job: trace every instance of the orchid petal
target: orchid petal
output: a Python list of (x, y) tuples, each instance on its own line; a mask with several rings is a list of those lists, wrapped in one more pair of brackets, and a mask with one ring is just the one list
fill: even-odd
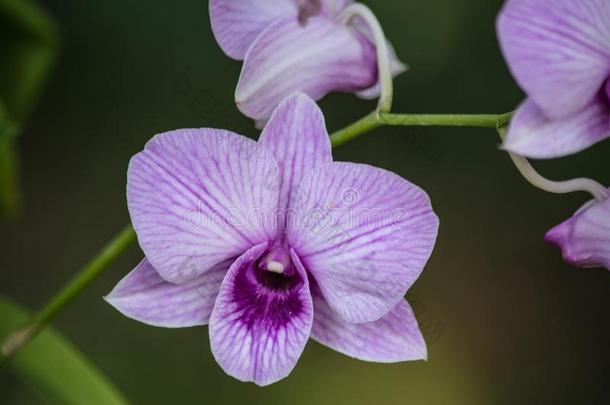
[(141, 246), (148, 260), (165, 280), (179, 284), (195, 279), (218, 263), (241, 254), (252, 246), (272, 238), (277, 232), (275, 223), (269, 220), (277, 210), (279, 169), (272, 155), (254, 141), (227, 131), (208, 129), (188, 129), (169, 132), (155, 136), (146, 146), (144, 150), (133, 157), (128, 170), (127, 196), (129, 212)]
[(548, 119), (537, 105), (532, 100), (527, 100), (520, 106), (512, 120), (503, 147), (513, 153), (532, 158), (555, 158), (578, 152), (610, 136), (610, 109), (606, 101), (599, 99), (583, 110), (571, 116), (556, 120)]
[(349, 5), (354, 3), (354, 0), (297, 0), (297, 2), (306, 3), (320, 2), (322, 7), (321, 10), (321, 14), (329, 18), (336, 20), (340, 15), (343, 10)]
[(106, 301), (126, 316), (149, 325), (170, 328), (188, 327), (207, 324), (222, 280), (232, 262), (224, 262), (216, 266), (196, 279), (187, 283), (179, 285), (170, 283), (164, 280), (146, 259), (143, 259), (134, 270), (124, 277), (110, 293), (105, 297)]
[(610, 270), (610, 199), (600, 202), (591, 202), (587, 204), (572, 217), (563, 223), (550, 230), (546, 235), (546, 240), (557, 245), (561, 248), (565, 261), (576, 266), (589, 268), (594, 267), (603, 267)]
[(275, 0), (271, 1), (263, 0), (210, 0), (209, 8), (212, 31), (218, 43), (227, 56), (239, 60), (243, 60), (248, 49), (260, 33), (276, 19), (292, 15), (296, 19), (297, 11), (297, 0)]
[[(408, 66), (399, 59), (393, 46), (389, 41), (386, 41), (387, 44), (390, 62), (390, 71), (392, 78), (394, 78), (408, 70)], [(370, 42), (372, 47), (375, 48), (375, 43), (374, 36), (366, 22), (362, 17), (356, 16), (351, 20), (349, 25), (358, 32), (363, 34), (368, 41)], [(374, 99), (380, 97), (381, 85), (378, 79), (375, 84), (368, 88), (357, 92), (357, 96), (363, 99)]]
[(550, 119), (562, 119), (586, 107), (601, 89), (610, 71), (610, 2), (606, 0), (508, 0), (498, 19), (498, 35), (503, 52), (513, 74), (520, 85), (527, 94)]
[(337, 17), (340, 13), (342, 11), (349, 5), (354, 3), (354, 0), (322, 0), (323, 6), (324, 6), (324, 10), (329, 16), (333, 17)]
[(258, 269), (255, 264), (265, 251), (267, 244), (254, 246), (232, 265), (223, 282), (211, 317), (209, 331), (212, 351), (216, 360), (226, 373), (242, 381), (252, 381), (261, 386), (268, 385), (285, 377), (291, 372), (302, 352), (308, 339), (313, 318), (313, 310), (307, 275), (299, 271), (292, 277), (290, 285), (284, 288), (265, 284), (261, 277), (277, 275)]
[(302, 25), (306, 24), (309, 18), (322, 14), (323, 9), (322, 0), (297, 0), (298, 8), (298, 19), (300, 24)]
[(429, 198), (424, 191), (393, 173), (366, 165), (349, 163), (333, 163), (309, 173), (302, 181), (297, 192), (293, 193), (290, 208), (294, 215), (287, 225), (287, 239), (319, 286), (324, 297), (334, 311), (346, 321), (358, 323), (375, 321), (383, 316), (396, 305), (419, 276), (433, 249), (437, 234), (438, 220), (432, 209)]
[(374, 47), (362, 35), (323, 16), (308, 19), (307, 25), (301, 26), (295, 18), (285, 18), (277, 21), (268, 27), (253, 43), (246, 56), (236, 91), (236, 101), (239, 109), (246, 115), (257, 120), (268, 118), (276, 106), (286, 97), (297, 91), (302, 91), (317, 101), (331, 91), (357, 91), (365, 89), (373, 85), (377, 79), (376, 57)]
[(280, 167), (280, 197), (279, 208), (284, 211), (288, 208), (291, 192), (298, 186), (304, 175), (316, 168), (332, 162), (330, 139), (325, 126), (324, 117), (316, 103), (303, 93), (298, 93), (284, 100), (273, 113), (258, 142), (273, 154)]
[[(390, 71), (393, 79), (408, 70), (408, 66), (399, 59), (393, 46), (388, 42), (388, 47), (390, 62)], [(380, 95), (381, 89), (381, 85), (378, 79), (377, 82), (372, 86), (356, 93), (358, 97), (367, 100), (378, 98)]]
[(384, 363), (427, 359), (427, 348), (413, 312), (410, 306), (406, 301), (402, 300), (384, 316), (376, 321), (358, 324), (346, 322), (333, 311), (319, 294), (312, 294), (314, 306), (314, 319), (311, 334), (313, 339), (330, 348), (346, 355), (360, 360)]

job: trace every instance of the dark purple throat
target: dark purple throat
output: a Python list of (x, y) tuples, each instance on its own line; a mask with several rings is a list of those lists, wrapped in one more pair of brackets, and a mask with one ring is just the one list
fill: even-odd
[(232, 299), (240, 313), (239, 319), (250, 328), (274, 329), (289, 324), (294, 317), (298, 317), (303, 311), (303, 304), (301, 296), (305, 281), (303, 276), (297, 271), (290, 257), (289, 250), (282, 246), (274, 246), (254, 261), (245, 264), (238, 270), (233, 284)]

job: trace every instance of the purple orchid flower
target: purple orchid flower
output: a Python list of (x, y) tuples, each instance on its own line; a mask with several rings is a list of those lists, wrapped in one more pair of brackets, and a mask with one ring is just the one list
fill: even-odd
[[(347, 0), (210, 0), (210, 14), (212, 30), (222, 50), (231, 58), (244, 61), (235, 96), (238, 109), (247, 116), (261, 122), (267, 120), (276, 106), (286, 97), (295, 92), (300, 91), (317, 100), (334, 91), (355, 92), (361, 97), (371, 99), (379, 95), (377, 59), (372, 33), (362, 19), (358, 18), (343, 21), (342, 14), (354, 1)], [(405, 66), (398, 60), (390, 46), (391, 72), (395, 76), (406, 70)]]
[(561, 248), (565, 261), (575, 266), (588, 268), (595, 267), (603, 267), (610, 270), (610, 198), (602, 201), (594, 200), (586, 204), (571, 218), (550, 230), (546, 235), (546, 240), (557, 245)]
[(512, 121), (504, 147), (509, 151), (532, 158), (554, 158), (578, 152), (610, 136), (610, 0), (508, 0), (498, 19), (498, 34), (502, 50), (512, 73), (528, 97), (518, 110)]
[(132, 159), (128, 171), (127, 200), (132, 222), (146, 258), (114, 288), (105, 299), (126, 316), (151, 325), (163, 327), (186, 327), (209, 324), (211, 350), (224, 371), (238, 379), (266, 386), (287, 376), (294, 367), (309, 337), (348, 356), (368, 361), (389, 362), (426, 359), (426, 347), (412, 310), (403, 296), (419, 276), (435, 245), (438, 222), (425, 191), (390, 172), (363, 164), (333, 162), (323, 115), (313, 100), (302, 93), (284, 100), (272, 115), (258, 143), (228, 131), (212, 129), (183, 129), (157, 135)]

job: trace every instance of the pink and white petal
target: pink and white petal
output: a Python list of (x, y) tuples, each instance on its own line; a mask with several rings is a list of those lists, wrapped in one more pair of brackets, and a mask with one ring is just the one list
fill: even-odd
[(313, 319), (313, 310), (307, 275), (299, 270), (286, 288), (274, 288), (265, 284), (260, 277), (269, 276), (278, 277), (279, 275), (257, 269), (256, 262), (265, 251), (267, 245), (258, 245), (247, 252), (233, 264), (223, 282), (211, 317), (209, 331), (212, 352), (216, 360), (226, 373), (242, 381), (251, 381), (261, 386), (268, 385), (285, 377), (292, 371), (305, 346), (309, 336)]
[[(390, 68), (393, 79), (408, 70), (408, 66), (402, 62), (400, 60), (397, 55), (393, 46), (388, 42), (388, 47), (390, 55)], [(368, 100), (378, 98), (380, 94), (381, 90), (381, 86), (378, 79), (375, 84), (367, 89), (357, 92), (357, 96), (363, 99)]]
[(320, 15), (324, 12), (324, 7), (321, 0), (296, 0), (298, 5), (298, 19), (300, 24), (303, 25), (307, 24), (309, 18)]
[(575, 266), (588, 268), (597, 267), (603, 267), (610, 270), (610, 199), (600, 202), (591, 202), (587, 204), (572, 217), (563, 223), (550, 230), (546, 235), (546, 240), (560, 247), (565, 261)]
[(340, 15), (343, 10), (349, 5), (354, 3), (354, 0), (321, 0), (322, 5), (323, 13), (330, 18), (337, 19)]
[(287, 209), (291, 193), (295, 189), (306, 174), (316, 168), (332, 162), (332, 157), (330, 139), (325, 126), (324, 117), (321, 110), (313, 100), (303, 93), (296, 93), (282, 101), (273, 113), (269, 121), (262, 132), (259, 143), (273, 154), (279, 165), (280, 172), (279, 197), (279, 207), (283, 212)]
[(375, 52), (372, 45), (349, 29), (323, 16), (310, 18), (305, 26), (301, 26), (295, 18), (285, 18), (277, 21), (271, 25), (258, 37), (249, 50), (246, 56), (236, 91), (236, 101), (239, 109), (246, 115), (256, 120), (267, 119), (283, 99), (296, 92), (301, 91), (317, 101), (331, 91), (344, 91), (349, 92), (363, 90), (374, 84), (377, 79), (377, 72)]
[(334, 311), (348, 322), (361, 323), (378, 320), (391, 310), (402, 298), (421, 273), (434, 247), (438, 228), (438, 219), (434, 213), (429, 198), (423, 190), (391, 172), (368, 165), (336, 162), (311, 172), (302, 181), (297, 192), (293, 194), (290, 209), (293, 216), (287, 225), (287, 240), (317, 282), (324, 297)]
[(379, 320), (360, 324), (346, 322), (331, 309), (321, 295), (313, 293), (314, 313), (314, 319), (311, 334), (311, 338), (324, 345), (343, 354), (360, 360), (386, 363), (427, 359), (427, 348), (413, 311), (408, 303), (403, 299), (389, 312)]
[(173, 284), (164, 280), (146, 259), (143, 259), (133, 271), (123, 278), (104, 299), (125, 316), (149, 325), (161, 327), (176, 328), (204, 325), (208, 323), (221, 283), (231, 263), (230, 261), (221, 263), (196, 279), (181, 285)]
[(532, 158), (556, 158), (579, 152), (598, 142), (610, 137), (610, 109), (605, 101), (598, 98), (595, 102), (576, 114), (560, 119), (550, 119), (546, 117), (541, 109), (531, 100), (527, 100), (519, 107), (511, 121), (507, 135), (503, 145), (504, 149), (520, 155)]
[(549, 118), (561, 119), (586, 107), (601, 89), (610, 71), (610, 2), (606, 0), (508, 0), (499, 16), (497, 27), (500, 44), (511, 71), (522, 88)]
[[(374, 43), (374, 37), (364, 18), (357, 16), (351, 20), (349, 26), (358, 33), (364, 36), (363, 40), (369, 42), (371, 47), (376, 51)], [(388, 40), (387, 42), (390, 60), (390, 68), (392, 77), (394, 78), (408, 70), (408, 66), (399, 59), (393, 46)], [(374, 99), (380, 96), (381, 86), (377, 77), (375, 84), (368, 88), (356, 93), (358, 97), (365, 99)]]
[(341, 13), (349, 4), (353, 3), (353, 0), (295, 0), (299, 7), (299, 13), (298, 15), (299, 21), (302, 25), (306, 24), (309, 18), (319, 15), (323, 15), (332, 19), (338, 19)]
[(260, 33), (276, 19), (291, 15), (296, 19), (298, 10), (296, 0), (210, 0), (209, 9), (211, 25), (214, 36), (225, 54), (234, 59), (243, 60), (248, 49)]
[(272, 155), (254, 141), (227, 131), (211, 129), (183, 129), (157, 135), (147, 143), (144, 150), (133, 157), (128, 168), (127, 197), (128, 207), (140, 245), (149, 261), (165, 280), (179, 284), (195, 279), (218, 263), (241, 254), (252, 246), (272, 238), (277, 233), (276, 224), (268, 220), (277, 211), (279, 169)]

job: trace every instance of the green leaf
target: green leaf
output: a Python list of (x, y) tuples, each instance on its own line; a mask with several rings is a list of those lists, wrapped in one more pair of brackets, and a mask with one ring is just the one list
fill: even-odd
[(19, 205), (19, 195), (16, 184), (17, 174), (17, 169), (16, 154), (14, 151), (14, 139), (16, 131), (14, 124), (10, 121), (0, 100), (0, 212), (10, 216), (15, 214)]
[(42, 87), (54, 62), (58, 46), (56, 28), (53, 22), (36, 3), (28, 0), (0, 0), (0, 47), (3, 57), (0, 63), (0, 99), (4, 105), (8, 116), (13, 122), (20, 123), (24, 121), (41, 93)]
[[(41, 333), (30, 344), (23, 348), (8, 362), (7, 367), (29, 386), (36, 391), (52, 404), (71, 405), (114, 405), (127, 404), (127, 402), (102, 374), (97, 370), (68, 342), (58, 333), (51, 329), (47, 329)], [(14, 330), (24, 325), (29, 318), (29, 313), (5, 298), (0, 297), (0, 336), (3, 340)]]
[(14, 150), (14, 144), (13, 140), (7, 137), (3, 138), (0, 133), (0, 212), (8, 216), (14, 216), (18, 210), (19, 204), (19, 194), (17, 191), (17, 156)]
[(18, 135), (24, 123), (40, 96), (45, 82), (54, 63), (58, 50), (57, 29), (51, 18), (34, 2), (29, 0), (0, 0), (0, 48), (2, 55), (0, 59), (0, 213), (14, 213), (17, 207), (18, 195), (16, 189), (17, 178), (16, 173), (16, 158), (14, 154), (14, 142), (12, 138)]

